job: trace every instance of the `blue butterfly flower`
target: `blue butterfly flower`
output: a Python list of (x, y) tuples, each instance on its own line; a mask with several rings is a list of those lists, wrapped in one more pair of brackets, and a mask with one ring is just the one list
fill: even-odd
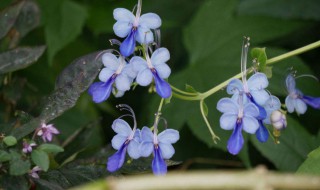
[(161, 25), (161, 19), (157, 14), (151, 13), (144, 14), (140, 16), (141, 12), (141, 0), (139, 0), (135, 17), (132, 12), (124, 8), (118, 8), (114, 10), (113, 14), (114, 18), (117, 22), (114, 24), (113, 29), (116, 35), (122, 38), (126, 38), (120, 46), (120, 51), (123, 56), (127, 57), (131, 55), (134, 51), (136, 40), (141, 44), (146, 44), (150, 43), (154, 41), (154, 36), (150, 29), (158, 29)]
[(96, 82), (91, 85), (89, 89), (89, 93), (92, 97), (94, 102), (99, 103), (103, 102), (109, 97), (111, 93), (113, 88), (113, 84), (115, 83), (115, 87), (119, 93), (117, 93), (117, 97), (124, 94), (125, 91), (129, 90), (133, 81), (137, 74), (133, 69), (132, 65), (128, 64), (122, 56), (118, 58), (114, 55), (110, 53), (105, 53), (102, 57), (102, 61), (105, 67), (101, 71), (99, 75), (100, 82)]
[(222, 98), (217, 104), (217, 109), (224, 114), (220, 117), (220, 125), (222, 129), (229, 130), (234, 130), (228, 141), (227, 149), (231, 154), (235, 155), (239, 153), (243, 146), (244, 140), (242, 134), (242, 129), (248, 133), (255, 134), (259, 127), (259, 123), (257, 119), (256, 119), (259, 115), (259, 110), (256, 105), (250, 102), (243, 104), (243, 99), (240, 94), (238, 101), (241, 103), (236, 102), (234, 99), (228, 98)]
[(131, 59), (129, 63), (133, 65), (133, 69), (138, 73), (137, 76), (136, 81), (139, 85), (144, 86), (148, 85), (152, 82), (153, 78), (156, 86), (156, 92), (163, 98), (169, 98), (171, 95), (172, 90), (170, 86), (164, 79), (168, 78), (169, 77), (171, 73), (170, 67), (165, 63), (170, 59), (170, 55), (169, 51), (165, 48), (159, 48), (152, 54), (151, 59), (149, 57), (147, 52), (146, 55), (146, 60), (140, 57), (136, 56)]
[(288, 112), (291, 113), (295, 111), (299, 114), (303, 114), (305, 113), (307, 109), (307, 105), (308, 105), (316, 109), (320, 109), (320, 97), (313, 97), (304, 95), (301, 91), (296, 88), (296, 85), (294, 76), (291, 74), (289, 74), (286, 79), (286, 86), (288, 94), (288, 95), (285, 100), (285, 102)]
[(167, 172), (167, 166), (164, 159), (169, 159), (174, 155), (175, 151), (172, 145), (172, 144), (177, 142), (179, 139), (179, 133), (177, 130), (171, 129), (167, 129), (163, 131), (158, 135), (155, 133), (157, 132), (153, 133), (152, 132), (149, 127), (143, 127), (141, 131), (141, 143), (139, 148), (140, 150), (140, 155), (143, 157), (148, 157), (153, 151), (154, 157), (154, 158), (152, 162), (152, 169), (154, 174), (157, 175), (165, 175)]

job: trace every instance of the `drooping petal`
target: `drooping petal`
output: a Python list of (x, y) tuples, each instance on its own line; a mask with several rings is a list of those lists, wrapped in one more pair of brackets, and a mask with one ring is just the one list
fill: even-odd
[(148, 44), (154, 41), (153, 33), (152, 32), (149, 28), (144, 28), (146, 27), (139, 26), (137, 30), (136, 41), (137, 41), (141, 44)]
[(295, 99), (291, 98), (293, 97), (287, 96), (285, 100), (286, 107), (288, 112), (291, 113), (295, 112), (294, 111), (294, 103)]
[(243, 109), (245, 117), (246, 116), (258, 117), (259, 115), (259, 109), (256, 104), (252, 103), (248, 103), (246, 104), (245, 104)]
[(247, 132), (248, 133), (253, 134), (257, 132), (255, 131), (257, 131), (259, 127), (259, 123), (257, 119), (251, 116), (244, 116), (242, 122), (243, 130)]
[(114, 19), (118, 21), (129, 22), (133, 23), (133, 22), (135, 18), (135, 17), (129, 10), (122, 8), (118, 8), (114, 9), (113, 13)]
[(116, 72), (115, 71), (110, 69), (111, 68), (104, 68), (100, 71), (99, 76), (99, 80), (103, 82), (106, 82), (110, 77), (111, 79), (112, 75)]
[(160, 141), (159, 145), (161, 152), (161, 156), (162, 154), (163, 159), (169, 159), (174, 155), (175, 151), (172, 145), (167, 143), (161, 143)]
[(151, 156), (149, 155), (153, 152), (154, 146), (155, 145), (151, 142), (142, 142), (139, 146), (139, 148), (140, 156), (145, 157)]
[(163, 98), (169, 98), (171, 96), (172, 90), (170, 86), (166, 81), (159, 77), (159, 76), (156, 71), (151, 73), (153, 74), (155, 83), (156, 89), (157, 94)]
[(150, 129), (151, 128), (145, 127), (143, 127), (141, 131), (141, 141), (144, 142), (153, 142), (153, 134)]
[(92, 84), (89, 88), (88, 92), (92, 97), (92, 98), (95, 103), (100, 103), (108, 99), (112, 90), (112, 86), (114, 82), (115, 78), (111, 77), (112, 78), (109, 78), (107, 82), (96, 82)]
[(149, 68), (147, 68), (145, 69), (140, 71), (137, 76), (136, 81), (139, 85), (143, 86), (147, 86), (152, 82), (153, 76), (153, 75)]
[(134, 139), (130, 141), (128, 147), (128, 153), (130, 157), (134, 159), (138, 159), (140, 156), (140, 152), (139, 147), (140, 143), (136, 141)]
[(156, 14), (152, 13), (148, 13), (144, 14), (140, 17), (139, 21), (139, 25), (144, 27), (146, 28), (155, 29), (160, 27), (161, 25), (161, 21), (160, 17)]
[(286, 86), (288, 93), (288, 94), (295, 93), (295, 87), (296, 85), (294, 76), (291, 74), (289, 74), (286, 78)]
[(127, 139), (129, 137), (125, 136), (121, 135), (122, 134), (119, 134), (115, 135), (112, 139), (111, 144), (112, 142), (112, 147), (117, 150), (119, 150), (124, 143)]
[(235, 126), (237, 121), (237, 116), (236, 114), (224, 113), (220, 118), (220, 125), (222, 129), (226, 130), (230, 130), (234, 129)]
[(249, 90), (250, 88), (250, 93), (253, 89), (253, 91), (257, 91), (262, 90), (266, 88), (267, 88), (267, 87), (269, 83), (267, 77), (264, 73), (260, 73), (258, 72), (254, 74), (248, 79), (247, 83)]
[(132, 81), (132, 79), (131, 79), (125, 75), (121, 73), (121, 74), (118, 75), (115, 81), (116, 87), (117, 89), (121, 91), (125, 91), (130, 90), (131, 85)]
[(119, 150), (114, 154), (108, 158), (107, 165), (107, 170), (110, 172), (114, 172), (122, 167), (123, 164), (125, 160), (125, 157), (127, 148), (127, 144), (123, 144)]
[(121, 21), (117, 21), (119, 22), (116, 22), (113, 26), (114, 33), (119, 37), (121, 38), (125, 38), (130, 32), (132, 28), (132, 23)]
[(152, 169), (154, 174), (159, 176), (164, 175), (167, 173), (167, 166), (163, 158), (162, 157), (160, 148), (159, 147), (154, 149), (154, 158), (152, 162)]
[(217, 109), (221, 112), (223, 113), (238, 114), (239, 110), (239, 106), (238, 105), (235, 101), (230, 98), (222, 98), (222, 100), (221, 98), (217, 104)]
[(116, 133), (121, 135), (124, 136), (129, 137), (131, 135), (132, 131), (131, 127), (130, 126), (127, 122), (122, 119), (118, 119), (114, 120), (114, 121), (112, 125), (112, 128)]
[(171, 129), (167, 129), (163, 131), (158, 135), (158, 139), (160, 143), (176, 143), (179, 139), (180, 138), (179, 133), (177, 130)]
[(242, 123), (240, 122), (241, 123), (237, 123), (232, 134), (229, 139), (228, 142), (227, 148), (230, 153), (234, 155), (237, 155), (243, 147), (244, 141), (242, 134)]
[(259, 127), (257, 131), (256, 132), (256, 137), (259, 141), (263, 143), (266, 142), (267, 142), (269, 135), (269, 133), (267, 129), (263, 124), (261, 120), (259, 120)]
[(119, 59), (114, 55), (110, 53), (104, 53), (102, 56), (102, 61), (105, 67), (106, 67), (114, 71), (116, 71), (120, 65)]
[(320, 109), (320, 97), (315, 97), (307, 96), (303, 95), (302, 98), (303, 101), (307, 104), (315, 109)]
[(156, 66), (157, 65), (165, 63), (170, 59), (170, 54), (167, 48), (159, 48), (155, 51), (154, 51), (151, 57), (151, 59), (152, 65)]
[(123, 42), (121, 43), (120, 47), (120, 51), (121, 55), (124, 55), (122, 56), (127, 57), (131, 55), (134, 51), (136, 44), (136, 31), (138, 30), (132, 29), (129, 34)]
[(253, 90), (251, 91), (250, 92), (250, 93), (252, 96), (255, 102), (259, 105), (260, 105), (260, 106), (265, 104), (266, 102), (270, 97), (270, 95), (266, 92), (268, 91), (262, 90)]
[(138, 56), (135, 56), (131, 58), (129, 65), (133, 65), (133, 69), (135, 72), (139, 72), (148, 68), (146, 60)]
[(162, 78), (165, 79), (169, 77), (171, 73), (171, 71), (170, 67), (166, 64), (160, 64), (155, 66), (154, 66), (157, 71), (158, 75)]
[(242, 91), (243, 91), (243, 83), (238, 79), (234, 79), (232, 80), (231, 80), (227, 86), (227, 93), (231, 95), (232, 94), (238, 93)]
[(306, 112), (307, 108), (307, 106), (305, 102), (298, 98), (296, 100), (295, 98), (294, 105), (295, 109), (298, 114), (304, 114)]

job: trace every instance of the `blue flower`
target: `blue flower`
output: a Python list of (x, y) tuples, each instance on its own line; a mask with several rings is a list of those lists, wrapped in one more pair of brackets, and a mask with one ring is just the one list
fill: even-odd
[(169, 77), (171, 73), (171, 69), (169, 67), (166, 63), (170, 58), (170, 54), (168, 50), (165, 48), (159, 48), (152, 54), (151, 59), (149, 57), (147, 52), (146, 59), (146, 60), (140, 57), (136, 56), (131, 59), (129, 63), (133, 65), (133, 69), (138, 73), (137, 76), (136, 81), (139, 85), (144, 86), (145, 86), (149, 85), (152, 81), (153, 78), (156, 86), (156, 92), (163, 98), (169, 98), (171, 95), (172, 90), (171, 89), (170, 85), (163, 79), (165, 79)]
[(288, 96), (286, 97), (285, 102), (288, 112), (291, 113), (295, 111), (299, 114), (303, 114), (305, 113), (307, 109), (307, 105), (308, 105), (316, 109), (320, 109), (320, 97), (313, 97), (304, 95), (300, 90), (296, 89), (296, 85), (294, 76), (291, 74), (289, 74), (286, 79), (286, 87), (288, 92)]
[(177, 142), (179, 139), (179, 133), (177, 130), (171, 129), (167, 129), (163, 131), (158, 135), (155, 133), (157, 132), (153, 133), (152, 132), (148, 127), (143, 127), (141, 131), (141, 143), (139, 147), (141, 157), (148, 157), (153, 151), (154, 157), (154, 158), (152, 162), (152, 169), (154, 174), (157, 175), (165, 175), (167, 172), (167, 166), (164, 159), (169, 159), (174, 155), (175, 151), (172, 145), (172, 144)]
[(122, 38), (126, 38), (120, 46), (120, 51), (123, 56), (127, 57), (131, 55), (134, 51), (135, 45), (136, 40), (141, 44), (146, 44), (150, 43), (154, 41), (154, 36), (150, 29), (158, 29), (161, 25), (161, 19), (157, 14), (151, 13), (144, 14), (140, 16), (141, 12), (141, 1), (139, 0), (135, 17), (132, 12), (124, 8), (118, 8), (114, 10), (113, 14), (114, 18), (117, 22), (114, 24), (113, 29), (116, 35)]
[(102, 57), (102, 61), (105, 67), (101, 71), (99, 75), (99, 79), (103, 82), (97, 82), (92, 84), (89, 89), (89, 93), (92, 97), (94, 102), (99, 103), (103, 102), (109, 97), (111, 93), (113, 88), (113, 84), (115, 83), (115, 88), (120, 91), (119, 95), (123, 95), (125, 91), (129, 90), (133, 81), (136, 76), (136, 71), (135, 73), (131, 65), (127, 63), (121, 55), (118, 59), (115, 55), (109, 53), (105, 53)]
[(256, 119), (259, 115), (259, 110), (256, 105), (250, 102), (243, 104), (243, 98), (240, 96), (238, 100), (240, 103), (236, 102), (234, 99), (228, 98), (222, 98), (217, 104), (217, 109), (224, 114), (220, 117), (220, 125), (222, 129), (229, 130), (233, 130), (232, 134), (228, 141), (227, 149), (231, 154), (235, 155), (239, 153), (243, 146), (244, 140), (242, 134), (242, 129), (248, 133), (255, 134), (259, 127), (259, 123), (257, 119)]

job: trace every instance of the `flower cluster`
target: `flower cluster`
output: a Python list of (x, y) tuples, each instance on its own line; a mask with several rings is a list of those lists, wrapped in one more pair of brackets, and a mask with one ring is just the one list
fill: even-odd
[[(158, 48), (149, 57), (149, 51), (152, 52), (152, 48), (148, 45), (154, 42), (154, 33), (150, 30), (155, 30), (161, 26), (161, 20), (159, 16), (153, 13), (149, 13), (141, 15), (141, 0), (138, 1), (136, 15), (134, 16), (129, 10), (122, 8), (115, 9), (113, 14), (116, 21), (113, 27), (115, 34), (120, 37), (125, 39), (120, 45), (120, 52), (117, 56), (109, 52), (102, 54), (102, 61), (105, 67), (101, 71), (99, 75), (100, 82), (96, 82), (91, 85), (89, 89), (89, 94), (91, 95), (94, 102), (100, 103), (108, 99), (112, 91), (117, 98), (123, 96), (125, 92), (129, 90), (134, 82), (142, 86), (148, 86), (154, 81), (157, 93), (163, 98), (169, 98), (171, 95), (171, 88), (166, 79), (171, 75), (171, 70), (166, 63), (170, 58), (170, 54), (167, 48)], [(133, 56), (130, 60), (129, 57), (134, 53), (136, 46), (136, 41), (141, 44), (140, 49), (142, 49), (143, 56)]]
[(125, 160), (126, 151), (132, 159), (137, 159), (141, 157), (149, 157), (153, 152), (152, 170), (155, 175), (163, 175), (167, 173), (167, 167), (165, 159), (169, 159), (174, 155), (175, 151), (172, 144), (179, 140), (179, 131), (172, 129), (166, 129), (158, 135), (158, 128), (159, 116), (157, 113), (155, 122), (153, 126), (153, 131), (149, 128), (145, 126), (141, 130), (137, 128), (137, 124), (135, 119), (135, 115), (133, 111), (128, 105), (120, 104), (119, 106), (122, 110), (126, 110), (130, 112), (134, 122), (133, 130), (127, 122), (120, 118), (116, 119), (112, 124), (112, 128), (117, 134), (113, 137), (112, 142), (112, 147), (118, 151), (108, 158), (107, 165), (107, 170), (111, 172), (116, 171), (121, 168)]

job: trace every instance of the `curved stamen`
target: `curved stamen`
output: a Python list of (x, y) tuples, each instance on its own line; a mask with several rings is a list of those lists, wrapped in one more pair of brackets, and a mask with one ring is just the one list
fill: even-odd
[(154, 30), (155, 38), (156, 49), (161, 47), (161, 32), (159, 28)]
[(120, 104), (115, 107), (120, 108), (120, 111), (125, 110), (131, 113), (134, 123), (133, 131), (135, 131), (136, 127), (137, 129), (137, 124), (135, 114), (133, 110), (129, 105), (125, 104)]
[(246, 78), (247, 72), (246, 70), (247, 66), (247, 57), (248, 51), (250, 44), (249, 42), (250, 38), (248, 37), (244, 37), (242, 48), (241, 61), (241, 68), (242, 76), (242, 80), (244, 87), (244, 89), (247, 93), (248, 91), (247, 82)]
[(319, 80), (316, 76), (309, 74), (305, 74), (297, 76), (294, 78), (297, 79), (303, 77), (307, 77), (317, 80), (315, 81), (319, 81)]
[(110, 39), (109, 41), (112, 47), (114, 45), (119, 45), (120, 47), (121, 43), (118, 39)]

